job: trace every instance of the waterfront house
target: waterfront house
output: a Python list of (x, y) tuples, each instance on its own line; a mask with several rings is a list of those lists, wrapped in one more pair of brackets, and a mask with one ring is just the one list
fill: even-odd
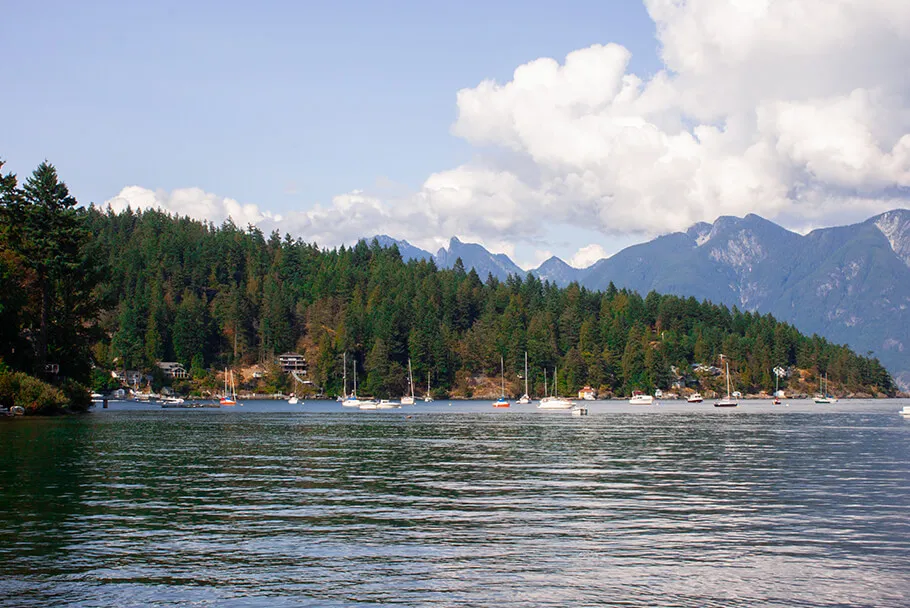
[(174, 379), (182, 379), (187, 378), (188, 374), (183, 365), (178, 362), (168, 362), (162, 361), (157, 363), (158, 366), (167, 378)]

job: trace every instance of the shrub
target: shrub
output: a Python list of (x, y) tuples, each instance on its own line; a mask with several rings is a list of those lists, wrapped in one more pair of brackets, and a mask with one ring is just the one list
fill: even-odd
[(21, 372), (6, 372), (0, 374), (0, 403), (9, 407), (20, 405), (30, 414), (49, 414), (61, 412), (67, 408), (69, 401), (63, 391), (38, 379)]

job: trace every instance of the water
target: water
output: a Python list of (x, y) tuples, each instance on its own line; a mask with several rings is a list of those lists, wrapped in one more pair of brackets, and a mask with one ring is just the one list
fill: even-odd
[(737, 411), (681, 404), (652, 407), (594, 403), (588, 418), (525, 407), (496, 412), (488, 402), (431, 404), (379, 412), (348, 411), (333, 403), (264, 402), (213, 410), (171, 410), (117, 403), (82, 417), (0, 420), (0, 604), (14, 606), (316, 605), (553, 606), (580, 605), (674, 606), (910, 606), (910, 423), (896, 414), (905, 401), (781, 406), (745, 402)]

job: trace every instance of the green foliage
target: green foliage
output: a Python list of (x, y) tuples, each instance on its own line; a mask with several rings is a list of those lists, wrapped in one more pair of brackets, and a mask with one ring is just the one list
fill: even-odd
[(101, 392), (114, 390), (119, 387), (119, 381), (112, 377), (111, 372), (98, 368), (93, 368), (91, 375), (91, 390), (95, 392)]
[[(88, 211), (79, 207), (52, 165), (42, 162), (20, 188), (15, 174), (0, 175), (0, 324), (0, 354), (13, 368), (47, 378), (58, 384), (71, 380), (87, 383), (91, 382), (92, 346), (99, 338), (96, 322), (99, 310), (95, 289), (100, 276), (87, 222)], [(46, 364), (54, 364), (57, 371), (52, 374), (46, 373)]]
[(771, 367), (798, 366), (829, 375), (832, 385), (855, 391), (894, 393), (894, 383), (877, 360), (864, 358), (816, 336), (808, 337), (770, 317), (683, 298), (652, 293), (646, 296), (611, 286), (604, 294), (573, 285), (563, 290), (533, 277), (481, 281), (475, 272), (457, 267), (441, 271), (430, 261), (403, 262), (397, 251), (364, 242), (330, 251), (291, 238), (265, 237), (256, 228), (240, 229), (229, 222), (219, 227), (154, 211), (113, 213), (90, 210), (89, 223), (111, 271), (101, 290), (120, 299), (120, 313), (104, 317), (104, 327), (118, 347), (120, 334), (135, 336), (135, 354), (150, 368), (153, 356), (179, 360), (201, 377), (202, 367), (273, 361), (285, 349), (302, 348), (310, 364), (310, 378), (329, 395), (342, 392), (342, 353), (347, 351), (349, 372), (356, 359), (361, 393), (394, 398), (405, 392), (407, 361), (410, 356), (419, 395), (430, 372), (434, 388), (443, 394), (455, 386), (457, 374), (498, 376), (500, 355), (506, 362), (507, 384), (519, 380), (526, 349), (536, 393), (542, 393), (542, 371), (560, 367), (560, 391), (570, 395), (586, 384), (618, 393), (667, 387), (678, 379), (670, 370), (674, 367), (686, 377), (691, 363), (717, 364), (721, 353), (729, 356), (737, 389), (745, 391), (773, 390)]
[(69, 400), (63, 390), (22, 372), (0, 373), (0, 404), (8, 407), (19, 406), (23, 407), (28, 414), (50, 414), (63, 412), (69, 404)]
[[(405, 393), (407, 362), (411, 359), (419, 396), (430, 374), (437, 397), (477, 375), (499, 376), (499, 356), (505, 360), (507, 385), (517, 386), (527, 350), (534, 393), (542, 393), (543, 372), (560, 368), (560, 393), (571, 394), (585, 384), (616, 393), (662, 388), (692, 378), (691, 363), (717, 364), (721, 352), (729, 358), (736, 387), (746, 393), (773, 389), (771, 369), (777, 365), (809, 369), (814, 377), (827, 372), (834, 390), (895, 393), (894, 381), (880, 363), (816, 336), (808, 337), (769, 316), (651, 292), (646, 297), (610, 284), (605, 293), (593, 292), (574, 284), (562, 290), (533, 276), (483, 280), (457, 260), (452, 270), (439, 270), (432, 261), (403, 262), (397, 249), (364, 242), (330, 251), (274, 232), (267, 237), (256, 227), (239, 228), (228, 220), (221, 227), (152, 210), (115, 212), (78, 208), (51, 165), (43, 163), (20, 189), (14, 176), (0, 174), (0, 356), (14, 371), (43, 370), (44, 361), (60, 362), (62, 375), (102, 388), (102, 378), (90, 375), (91, 360), (121, 369), (156, 369), (157, 360), (182, 361), (199, 390), (220, 389), (211, 369), (272, 362), (285, 350), (302, 351), (309, 363), (309, 378), (329, 395), (342, 392), (342, 354), (347, 352), (349, 370), (356, 361), (363, 394), (396, 397)], [(291, 390), (288, 376), (277, 371), (261, 384), (277, 391)], [(97, 270), (102, 264), (107, 269), (101, 281)]]

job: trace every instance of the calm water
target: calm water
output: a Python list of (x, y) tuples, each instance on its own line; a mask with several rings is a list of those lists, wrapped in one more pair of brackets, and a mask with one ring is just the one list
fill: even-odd
[(526, 408), (494, 412), (488, 402), (428, 405), (381, 412), (344, 411), (336, 404), (259, 403), (219, 410), (170, 410), (122, 404), (78, 418), (0, 420), (0, 604), (13, 606), (280, 605), (700, 606), (910, 606), (910, 423), (896, 414), (905, 401), (780, 406), (748, 403), (733, 412), (680, 404), (637, 409), (623, 404), (594, 404), (587, 418)]

